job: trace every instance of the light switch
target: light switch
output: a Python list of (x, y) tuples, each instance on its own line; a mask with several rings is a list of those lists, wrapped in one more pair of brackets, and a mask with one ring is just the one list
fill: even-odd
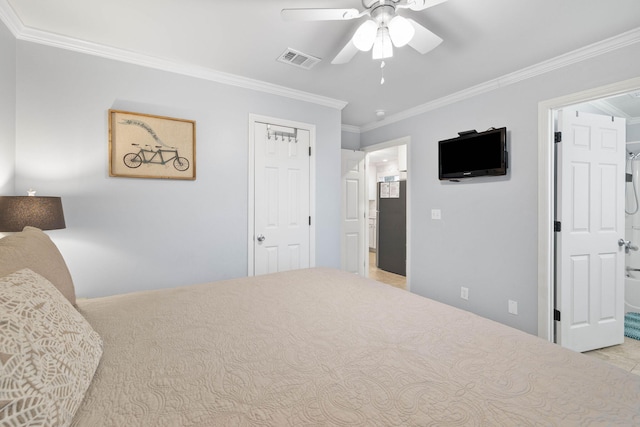
[(431, 212), (431, 218), (434, 220), (440, 220), (441, 218), (441, 210), (439, 209), (432, 209)]

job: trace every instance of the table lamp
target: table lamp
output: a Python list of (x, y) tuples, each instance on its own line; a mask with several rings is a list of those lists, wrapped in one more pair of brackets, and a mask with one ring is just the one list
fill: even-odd
[(25, 226), (30, 226), (45, 230), (63, 229), (66, 228), (61, 200), (61, 197), (49, 197), (35, 196), (35, 191), (30, 190), (28, 196), (0, 196), (0, 232), (17, 232), (22, 231)]

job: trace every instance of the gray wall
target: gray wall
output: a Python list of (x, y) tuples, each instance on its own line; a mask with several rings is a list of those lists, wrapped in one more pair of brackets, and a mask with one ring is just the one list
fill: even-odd
[(628, 125), (626, 129), (627, 131), (626, 138), (628, 142), (640, 142), (640, 124), (635, 124), (631, 125)]
[(343, 149), (359, 150), (361, 142), (360, 139), (360, 133), (352, 132), (343, 130), (341, 134), (341, 145)]
[(0, 20), (0, 134), (0, 195), (13, 195), (14, 189), (15, 141), (15, 117), (16, 95), (15, 85), (16, 81), (16, 63), (15, 59), (16, 47), (16, 40), (4, 24)]
[[(581, 63), (576, 64), (365, 133), (361, 135), (363, 147), (405, 136), (411, 136), (409, 167), (411, 186), (411, 236), (410, 285), (413, 292), (465, 309), (532, 333), (537, 333), (537, 131), (539, 102), (638, 76), (640, 68), (640, 45), (636, 44)], [(458, 131), (504, 126), (508, 128), (510, 167), (508, 176), (480, 179), (458, 183), (439, 182), (437, 170), (437, 141), (456, 136)], [(507, 311), (509, 298), (519, 302), (519, 316), (510, 315)], [(431, 220), (430, 211), (435, 208), (442, 209), (442, 220)], [(460, 286), (469, 287), (469, 301), (460, 299)]]
[[(80, 296), (93, 296), (181, 285), (247, 275), (248, 167), (248, 115), (252, 113), (308, 123), (316, 125), (317, 202), (315, 215), (317, 228), (316, 265), (340, 267), (339, 229), (340, 153), (340, 111), (291, 99), (31, 43), (17, 41), (17, 108), (16, 191), (21, 192), (31, 187), (38, 190), (39, 195), (62, 195), (68, 229), (48, 232), (60, 248), (67, 261)], [(193, 120), (197, 122), (197, 181), (188, 181), (117, 178), (108, 176), (108, 112), (110, 108)]]

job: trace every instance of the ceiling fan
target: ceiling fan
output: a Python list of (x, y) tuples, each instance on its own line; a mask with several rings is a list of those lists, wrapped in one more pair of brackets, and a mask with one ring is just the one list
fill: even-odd
[(359, 26), (350, 40), (330, 63), (335, 64), (343, 64), (349, 62), (357, 52), (372, 50), (372, 59), (384, 59), (393, 56), (393, 46), (401, 47), (407, 44), (422, 54), (429, 52), (440, 44), (443, 40), (438, 36), (412, 19), (397, 15), (397, 9), (409, 9), (413, 11), (420, 11), (444, 2), (445, 0), (361, 0), (364, 10), (360, 11), (354, 8), (341, 9), (337, 8), (300, 8), (282, 9), (281, 16), (286, 20), (301, 20), (312, 21), (335, 20), (351, 20), (366, 16), (371, 17)]

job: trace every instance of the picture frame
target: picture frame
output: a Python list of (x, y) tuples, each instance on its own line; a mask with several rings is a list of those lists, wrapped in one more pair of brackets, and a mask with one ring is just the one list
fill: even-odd
[(196, 121), (132, 112), (110, 109), (108, 113), (109, 129), (109, 176), (116, 177), (196, 180)]

